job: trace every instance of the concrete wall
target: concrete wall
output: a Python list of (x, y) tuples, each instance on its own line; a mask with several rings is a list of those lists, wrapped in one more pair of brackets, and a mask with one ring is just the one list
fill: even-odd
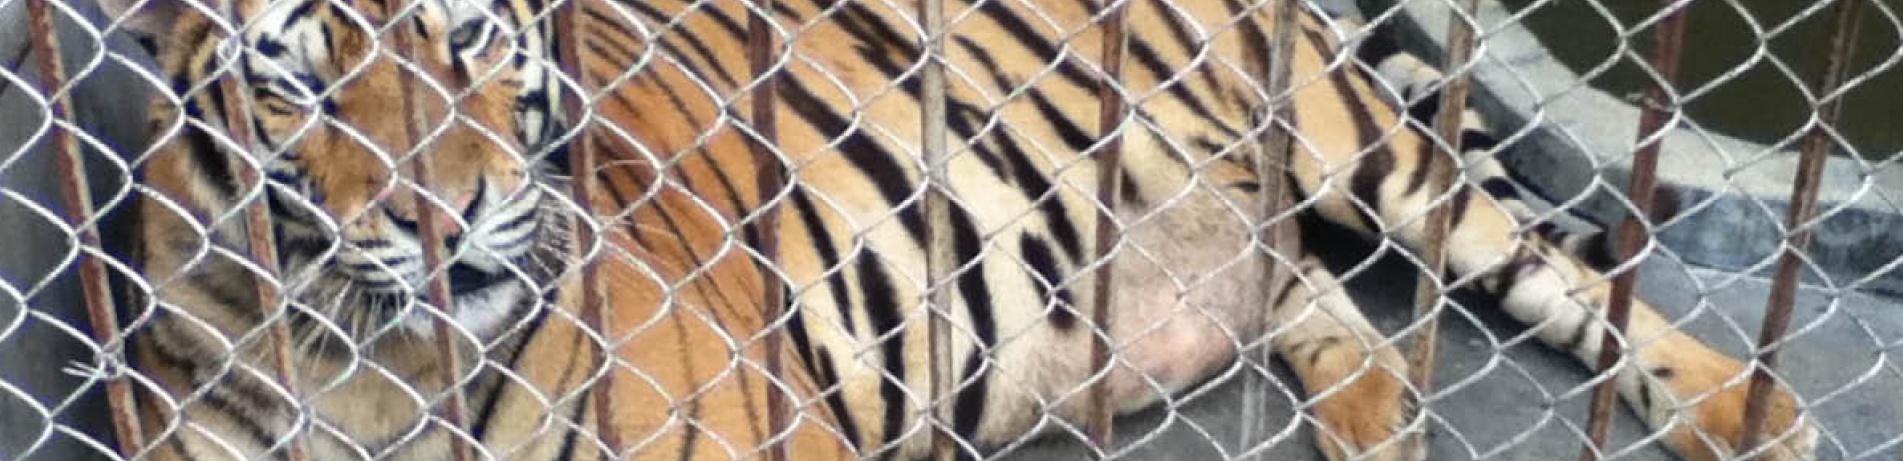
[[(38, 98), (38, 75), (27, 71), (37, 57), (28, 55), (17, 67), (14, 62), (27, 47), (24, 1), (0, 2), (0, 62), (5, 62), (0, 81), (0, 460), (103, 460), (113, 441), (87, 438), (111, 435), (100, 384), (60, 371), (74, 363), (90, 363), (94, 355), (74, 264), (75, 247), (63, 225), (54, 153), (50, 148), (48, 112)], [(143, 124), (142, 102), (148, 99), (150, 87), (123, 65), (104, 58), (100, 39), (71, 20), (60, 20), (59, 32), (65, 64), (79, 84), (74, 91), (77, 116), (86, 122), (83, 130), (105, 146), (138, 146)], [(128, 175), (118, 154), (90, 149), (86, 159), (94, 200), (104, 205), (118, 196), (123, 203)], [(136, 50), (128, 40), (108, 40), (110, 50)], [(100, 17), (89, 3), (69, 9), (95, 19)]]

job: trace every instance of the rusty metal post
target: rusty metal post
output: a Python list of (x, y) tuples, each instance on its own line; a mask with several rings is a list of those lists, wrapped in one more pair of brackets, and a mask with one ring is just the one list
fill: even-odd
[[(588, 38), (579, 33), (584, 0), (566, 0), (554, 15), (556, 42), (565, 45), (557, 51), (558, 67), (579, 86), (564, 93), (561, 100), (565, 118), (574, 125), (577, 134), (570, 139), (570, 156), (571, 198), (583, 214), (573, 226), (575, 243), (597, 249), (601, 238), (593, 226), (596, 222), (593, 194), (598, 187), (596, 143), (589, 126), (592, 112), (589, 108), (589, 96), (597, 89), (589, 84), (581, 56), (582, 43)], [(611, 309), (606, 305), (599, 275), (599, 257), (585, 257), (594, 252), (583, 252), (585, 260), (579, 261), (581, 274), (579, 315), (585, 327), (593, 331), (602, 341), (594, 344), (590, 351), (604, 368), (601, 376), (588, 390), (596, 421), (596, 433), (612, 458), (621, 456), (626, 446), (619, 426), (614, 419), (614, 351)]]
[(948, 127), (948, 86), (944, 63), (945, 13), (944, 0), (921, 0), (918, 5), (923, 35), (920, 78), (921, 92), (921, 147), (926, 192), (923, 205), (928, 220), (927, 291), (928, 346), (930, 351), (930, 404), (923, 410), (934, 427), (930, 432), (934, 461), (953, 461), (957, 459), (956, 435), (949, 427), (951, 406), (945, 404), (953, 395), (954, 374), (951, 357), (951, 317), (953, 310), (956, 281), (952, 273), (963, 262), (958, 260), (953, 233), (953, 216), (958, 212), (952, 199), (954, 192), (949, 174)]
[[(785, 186), (785, 173), (777, 153), (777, 86), (779, 81), (771, 69), (777, 62), (772, 15), (776, 0), (754, 0), (756, 11), (749, 15), (747, 53), (750, 69), (755, 85), (751, 91), (750, 123), (758, 138), (749, 147), (759, 196), (755, 228), (760, 229), (757, 250), (764, 261), (759, 270), (762, 281), (765, 318), (769, 327), (780, 321), (791, 307), (787, 299), (780, 270), (779, 245), (779, 227), (780, 207), (772, 200)], [(770, 380), (767, 397), (769, 433), (790, 435), (791, 402), (786, 395), (773, 389), (775, 385), (788, 382), (784, 379), (785, 332), (783, 328), (770, 328), (764, 339), (765, 359), (764, 368)], [(767, 448), (767, 460), (784, 461), (787, 457), (784, 438), (775, 438)]]
[[(1475, 50), (1474, 35), (1477, 24), (1470, 27), (1463, 19), (1478, 9), (1476, 0), (1465, 0), (1450, 16), (1448, 27), (1449, 40), (1444, 68), (1449, 72), (1448, 81), (1441, 91), (1440, 102), (1433, 125), (1440, 142), (1423, 145), (1421, 149), (1435, 149), (1445, 145), (1443, 155), (1428, 155), (1428, 179), (1425, 187), (1430, 197), (1440, 197), (1450, 192), (1457, 171), (1456, 164), (1461, 155), (1461, 121), (1471, 89), (1471, 74), (1465, 69)], [(1440, 279), (1446, 272), (1444, 247), (1456, 201), (1450, 200), (1430, 210), (1425, 218), (1425, 236), (1419, 251), (1424, 267), (1416, 283), (1414, 316), (1423, 325), (1409, 351), (1409, 381), (1424, 406), (1432, 392), (1437, 357), (1440, 311), (1444, 295), (1440, 287)]]
[(1101, 331), (1091, 350), (1091, 371), (1102, 373), (1102, 377), (1091, 384), (1088, 397), (1088, 413), (1087, 428), (1097, 456), (1102, 456), (1112, 449), (1114, 408), (1109, 399), (1109, 380), (1114, 374), (1110, 368), (1110, 357), (1113, 338), (1110, 312), (1114, 290), (1114, 265), (1109, 258), (1120, 237), (1121, 229), (1116, 222), (1115, 209), (1122, 192), (1121, 156), (1122, 136), (1119, 126), (1128, 110), (1121, 89), (1123, 61), (1127, 51), (1126, 18), (1128, 0), (1107, 0), (1101, 25), (1101, 59), (1099, 63), (1103, 73), (1097, 83), (1096, 94), (1100, 107), (1098, 130), (1101, 140), (1093, 158), (1097, 171), (1097, 200), (1101, 206), (1095, 233), (1095, 254), (1100, 263), (1093, 293), (1092, 323)]
[[(105, 355), (124, 345), (104, 263), (98, 256), (85, 251), (86, 246), (101, 250), (101, 242), (94, 221), (91, 196), (85, 171), (84, 152), (75, 137), (65, 127), (55, 127), (51, 132), (54, 139), (53, 147), (68, 224), (78, 233), (75, 240), (79, 248), (78, 270), (93, 340)], [(61, 90), (67, 82), (56, 29), (46, 0), (28, 0), (27, 5), (31, 52), (37, 56), (36, 66), (43, 93), (50, 102), (51, 121), (65, 120), (76, 127), (70, 94)], [(109, 408), (121, 458), (130, 458), (144, 450), (145, 442), (132, 389), (127, 379), (115, 377), (105, 380)]]
[[(417, 190), (412, 196), (426, 271), (441, 271), (445, 273), (428, 279), (425, 286), (429, 307), (438, 310), (433, 322), (434, 336), (440, 359), (443, 363), (441, 415), (454, 430), (448, 432), (452, 461), (471, 461), (475, 459), (472, 449), (473, 441), (465, 440), (460, 434), (468, 422), (466, 397), (459, 383), (464, 361), (456, 340), (459, 330), (451, 319), (455, 305), (447, 273), (448, 256), (444, 243), (446, 229), (437, 228), (437, 215), (442, 212), (423, 196), (434, 191), (430, 186), (432, 172), (428, 157), (433, 147), (425, 135), (428, 118), (422, 98), (426, 97), (416, 79), (444, 75), (421, 57), (407, 33), (409, 28), (392, 26), (387, 29), (394, 46), (395, 54), (410, 62), (414, 68), (401, 73), (399, 83), (406, 141), (395, 163), (409, 162), (411, 176)], [(455, 101), (445, 101), (444, 122), (453, 123)]]
[[(1268, 260), (1263, 287), (1288, 287), (1286, 281), (1295, 276), (1293, 266), (1285, 267), (1276, 260), (1275, 255), (1298, 263), (1301, 257), (1300, 230), (1291, 216), (1272, 221), (1293, 207), (1294, 187), (1287, 173), (1292, 168), (1294, 137), (1293, 96), (1289, 95), (1294, 59), (1295, 36), (1298, 29), (1296, 19), (1301, 13), (1299, 0), (1276, 0), (1270, 12), (1273, 35), (1268, 46), (1271, 51), (1266, 64), (1248, 69), (1261, 81), (1266, 82), (1264, 105), (1258, 121), (1268, 125), (1255, 140), (1253, 158), (1257, 179), (1263, 193), (1259, 203), (1261, 223), (1255, 223), (1258, 241), (1265, 242), (1268, 253), (1260, 256)], [(1248, 447), (1254, 443), (1258, 427), (1275, 424), (1264, 418), (1262, 397), (1274, 391), (1266, 388), (1266, 378), (1244, 380), (1242, 431), (1239, 446)], [(1264, 337), (1252, 360), (1265, 367), (1274, 362), (1275, 350)], [(1257, 321), (1263, 325), (1270, 325), (1276, 306), (1265, 306)], [(1254, 456), (1257, 460), (1267, 459), (1267, 450)]]
[(1802, 253), (1808, 248), (1813, 235), (1809, 223), (1815, 214), (1824, 161), (1834, 144), (1827, 130), (1840, 117), (1842, 96), (1839, 92), (1851, 63), (1863, 2), (1856, 0), (1841, 0), (1836, 7), (1835, 28), (1831, 51), (1817, 89), (1820, 98), (1816, 122), (1809, 129), (1801, 151), (1785, 227), (1790, 233), (1779, 259), (1756, 348), (1757, 362), (1753, 368), (1744, 413), (1744, 432), (1736, 450), (1746, 454), (1746, 459), (1758, 459), (1752, 451), (1758, 450), (1769, 405), (1769, 399), (1776, 385), (1771, 372), (1776, 366), (1783, 336), (1789, 327), (1795, 300)]
[[(1638, 141), (1641, 145), (1634, 158), (1627, 195), (1637, 209), (1621, 223), (1616, 239), (1615, 250), (1619, 260), (1626, 263), (1634, 261), (1647, 236), (1646, 225), (1641, 220), (1653, 215), (1655, 209), (1657, 160), (1671, 114), (1679, 105), (1674, 86), (1680, 64), (1689, 5), (1670, 13), (1655, 29), (1656, 44), (1651, 64), (1662, 80), (1649, 91), (1641, 120)], [(1630, 316), (1639, 268), (1634, 264), (1614, 277), (1606, 317), (1611, 329), (1602, 334), (1599, 354), (1594, 369), (1601, 373), (1615, 373), (1597, 384), (1593, 393), (1587, 429), (1590, 444), (1582, 449), (1580, 460), (1597, 461), (1602, 453), (1612, 421), (1612, 408), (1617, 399), (1615, 366), (1623, 352), (1619, 338), (1625, 335)], [(1661, 5), (1671, 7), (1673, 0), (1662, 0)]]
[[(278, 286), (279, 270), (273, 232), (267, 204), (261, 199), (244, 204), (248, 246), (266, 280), (259, 281), (257, 288), (259, 306), (265, 319), (273, 319), (268, 327), (267, 338), (272, 355), (271, 362), (273, 377), (302, 410), (302, 396), (298, 388), (291, 347), (291, 333), (284, 317), (286, 303)], [(238, 149), (251, 152), (254, 147), (248, 91), (242, 91), (237, 77), (228, 76), (221, 79), (217, 90), (224, 92), (226, 127)], [(220, 1), (221, 12), (236, 29), (231, 32), (241, 37), (245, 19), (234, 0)], [(244, 188), (265, 193), (262, 189), (267, 186), (259, 167), (240, 170), (240, 180)], [(303, 435), (292, 435), (286, 447), (286, 458), (291, 461), (308, 461)], [(239, 39), (232, 61), (222, 64), (235, 67), (244, 50)], [(299, 420), (307, 419), (305, 415), (300, 415)]]

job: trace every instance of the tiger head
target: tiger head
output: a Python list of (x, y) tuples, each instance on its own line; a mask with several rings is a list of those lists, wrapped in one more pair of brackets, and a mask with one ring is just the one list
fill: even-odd
[[(190, 172), (176, 172), (195, 205), (207, 208), (219, 241), (242, 248), (243, 233), (224, 230), (241, 220), (242, 172), (255, 166), (263, 173), (286, 288), (300, 302), (344, 325), (381, 325), (400, 320), (404, 330), (427, 336), (433, 318), (421, 304), (433, 277), (448, 277), (454, 300), (447, 312), (463, 327), (480, 333), (503, 325), (552, 278), (567, 245), (559, 195), (567, 189), (550, 159), (561, 136), (550, 37), (527, 3), (466, 0), (233, 0), (243, 24), (234, 35), (203, 11), (187, 11), (155, 47), (180, 99), (158, 101), (159, 126), (177, 126), (173, 144), (189, 152)], [(420, 220), (431, 214), (447, 248), (445, 266), (427, 268)], [(248, 143), (232, 137), (234, 123), (250, 123)], [(418, 162), (426, 165), (427, 178), (416, 177)]]

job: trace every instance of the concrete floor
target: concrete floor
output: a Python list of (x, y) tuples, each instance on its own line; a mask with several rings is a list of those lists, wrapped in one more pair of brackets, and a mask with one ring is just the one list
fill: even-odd
[[(1425, 405), (1435, 420), (1431, 435), (1430, 460), (1545, 460), (1578, 459), (1591, 392), (1583, 382), (1592, 375), (1576, 361), (1530, 340), (1502, 346), (1527, 330), (1478, 296), (1459, 296), (1467, 313), (1444, 318), (1437, 388), (1441, 394)], [(1850, 292), (1837, 295), (1809, 286), (1799, 293), (1792, 330), (1798, 336), (1782, 356), (1779, 375), (1795, 386), (1823, 430), (1818, 460), (1895, 460), (1903, 445), (1903, 364), (1903, 301)], [(1277, 362), (1270, 377), (1247, 372), (1169, 404), (1120, 419), (1115, 434), (1124, 460), (1212, 460), (1240, 458), (1245, 440), (1272, 460), (1320, 460), (1311, 427), (1294, 423), (1291, 403), (1302, 396), (1285, 366)], [(1770, 285), (1766, 280), (1692, 268), (1653, 258), (1642, 269), (1640, 293), (1672, 318), (1685, 320), (1684, 329), (1734, 356), (1741, 356), (1755, 338)], [(1410, 320), (1413, 268), (1390, 256), (1349, 282), (1353, 295), (1377, 326), (1392, 333)], [(1088, 455), (1080, 433), (1060, 431), (1002, 451), (1005, 460), (1085, 459)], [(1650, 443), (1636, 416), (1621, 406), (1610, 443), (1624, 460), (1667, 460), (1676, 458), (1658, 444)], [(1267, 392), (1256, 393), (1265, 414), (1256, 435), (1245, 436), (1243, 407), (1249, 407), (1245, 390), (1253, 384)], [(1321, 249), (1336, 264), (1351, 264), (1363, 258), (1368, 248), (1355, 244)]]

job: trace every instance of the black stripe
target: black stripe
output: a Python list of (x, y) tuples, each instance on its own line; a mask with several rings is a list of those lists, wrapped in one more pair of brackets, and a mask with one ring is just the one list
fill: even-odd
[[(258, 401), (248, 398), (243, 406), (234, 402), (221, 390), (233, 385), (239, 377), (228, 372), (212, 384), (199, 377), (202, 364), (192, 361), (190, 352), (182, 353), (173, 350), (163, 342), (153, 338), (144, 342), (160, 368), (176, 370), (190, 379), (194, 388), (212, 387), (206, 392), (202, 392), (196, 402), (204, 404), (208, 410), (230, 417), (246, 438), (256, 447), (268, 447), (277, 437), (268, 431), (248, 413), (239, 409), (269, 405), (269, 401)], [(173, 335), (168, 325), (154, 331), (155, 335)], [(167, 324), (178, 320), (167, 317), (160, 320)], [(261, 411), (267, 408), (254, 408)], [(222, 436), (226, 431), (219, 431)], [(216, 355), (199, 355), (205, 357)]]
[[(1158, 18), (1170, 34), (1170, 42), (1179, 45), (1179, 51), (1185, 56), (1193, 57), (1208, 44), (1195, 38), (1187, 26), (1190, 21), (1184, 20), (1174, 15), (1164, 15)], [(1202, 81), (1211, 93), (1218, 93), (1223, 86), (1219, 81), (1220, 72), (1206, 69), (1195, 73)], [(1175, 8), (1168, 0), (1152, 0), (1158, 10), (1169, 11)], [(1243, 101), (1226, 101), (1221, 98), (1216, 98), (1217, 103), (1235, 103)]]
[(796, 214), (801, 221), (822, 265), (822, 271), (830, 271), (826, 278), (829, 293), (840, 310), (839, 315), (844, 329), (848, 336), (856, 336), (856, 323), (848, 307), (852, 304), (843, 269), (836, 271), (841, 265), (839, 256), (825, 223), (802, 186), (796, 185), (791, 195)]
[(1127, 168), (1120, 174), (1121, 178), (1120, 205), (1124, 205), (1129, 208), (1144, 209), (1148, 209), (1150, 205), (1147, 199), (1143, 196), (1140, 184), (1134, 175), (1131, 174)]
[[(204, 176), (204, 182), (210, 186), (219, 197), (227, 199), (237, 195), (239, 187), (226, 153), (219, 149), (211, 136), (199, 127), (188, 124), (184, 130), (184, 135), (194, 168), (191, 170)], [(195, 99), (184, 102), (186, 116), (204, 121), (211, 126), (221, 126), (222, 124), (209, 119)], [(212, 111), (222, 111), (222, 107)]]
[[(487, 430), (494, 419), (504, 392), (515, 381), (491, 377), (494, 381), (493, 386), (481, 401), (475, 422), (470, 431), (471, 437), (478, 441), (486, 441)], [(525, 354), (522, 349), (528, 347), (541, 332), (548, 309), (539, 309), (539, 313), (529, 320), (528, 324), (521, 331), (524, 336), (517, 342), (503, 369), (512, 371), (517, 370)]]
[[(1415, 160), (1411, 168), (1408, 172), (1407, 182), (1402, 192), (1403, 196), (1410, 196), (1420, 191), (1425, 184), (1428, 176), (1433, 169), (1433, 162), (1440, 151), (1437, 143), (1432, 142), (1437, 136), (1421, 135), (1423, 141), (1415, 151)], [(1446, 168), (1454, 168), (1450, 165)]]
[(1306, 342), (1297, 345), (1291, 352), (1299, 351), (1306, 347), (1311, 349), (1306, 355), (1304, 363), (1312, 367), (1317, 365), (1322, 357), (1322, 354), (1331, 348), (1336, 346), (1344, 340), (1339, 337), (1329, 336)]
[(818, 364), (817, 373), (822, 383), (831, 383), (827, 388), (826, 403), (837, 417), (840, 431), (844, 433), (852, 447), (856, 450), (864, 446), (862, 439), (864, 435), (857, 425), (857, 416), (850, 411), (846, 403), (844, 389), (838, 387), (839, 378), (830, 352), (822, 346), (817, 349), (821, 360)]
[(1614, 253), (1608, 240), (1609, 232), (1599, 231), (1580, 237), (1577, 250), (1588, 265), (1596, 270), (1603, 271), (1611, 269), (1622, 262), (1620, 257)]
[(1557, 224), (1551, 221), (1543, 221), (1533, 226), (1533, 231), (1538, 235), (1551, 241), (1556, 243), (1565, 237), (1564, 232), (1558, 228)]
[(1447, 204), (1451, 207), (1448, 224), (1449, 229), (1456, 229), (1460, 226), (1469, 210), (1471, 202), (1473, 189), (1469, 187), (1458, 187), (1453, 196)]
[[(898, 79), (912, 66), (911, 62), (900, 62), (893, 57), (917, 57), (920, 53), (907, 38), (861, 4), (849, 2), (834, 18), (842, 29), (857, 39), (861, 45), (854, 47), (865, 62), (882, 74), (885, 79), (893, 81), (916, 103), (922, 101), (922, 82), (916, 78)], [(985, 112), (972, 104), (953, 99), (948, 102), (948, 127), (964, 139), (971, 140), (971, 151), (1000, 182), (1006, 182), (1001, 163), (996, 154), (975, 141), (978, 135), (978, 124), (987, 119)], [(992, 72), (997, 80), (1005, 81), (994, 66)]]
[[(253, 49), (259, 53), (267, 57), (274, 58), (280, 57), (287, 49), (284, 43), (267, 35), (261, 35), (255, 44), (253, 44)], [(246, 58), (247, 64), (250, 60)]]
[[(733, 180), (727, 169), (712, 155), (705, 160), (711, 165), (711, 171), (721, 188), (727, 192), (723, 196), (738, 216), (752, 215), (752, 209), (746, 206), (740, 189)], [(756, 219), (749, 219), (742, 226), (742, 237), (748, 248), (753, 248), (757, 250), (761, 248), (760, 221)], [(756, 201), (763, 206), (781, 191), (775, 190), (761, 190), (756, 192)], [(775, 183), (782, 184), (782, 189), (787, 184), (794, 182), (781, 170), (781, 178)], [(765, 171), (755, 171), (756, 175), (765, 173)], [(768, 231), (778, 232), (777, 228)]]
[(893, 441), (906, 417), (907, 402), (905, 395), (906, 362), (904, 355), (905, 338), (902, 333), (895, 332), (900, 326), (900, 302), (882, 263), (868, 250), (860, 253), (856, 261), (861, 290), (864, 294), (863, 308), (871, 324), (875, 337), (881, 337), (880, 346), (885, 373), (881, 378), (880, 394), (885, 411), (882, 427), (881, 444)]
[[(1409, 104), (1407, 112), (1408, 117), (1428, 127), (1432, 127), (1440, 108), (1441, 93), (1437, 91), (1423, 96)], [(1402, 84), (1411, 86), (1410, 82), (1402, 82)]]
[[(1041, 240), (1029, 234), (1022, 234), (1020, 240), (1020, 251), (1026, 264), (1030, 269), (1031, 283), (1037, 294), (1037, 298), (1050, 307), (1047, 318), (1052, 325), (1060, 330), (1069, 330), (1075, 327), (1077, 321), (1071, 294), (1068, 288), (1057, 286), (1062, 280), (1057, 263), (1050, 253), (1048, 246)], [(1052, 287), (1056, 287), (1054, 304), (1052, 298)]]
[(1273, 300), (1269, 305), (1271, 309), (1278, 309), (1282, 308), (1282, 304), (1294, 293), (1301, 281), (1301, 277), (1297, 277), (1293, 274), (1290, 274), (1279, 289), (1275, 293)]
[(1503, 265), (1499, 269), (1498, 277), (1500, 281), (1499, 285), (1495, 288), (1496, 293), (1503, 296), (1511, 291), (1518, 282), (1521, 275), (1531, 265), (1541, 264), (1536, 252), (1525, 246), (1518, 249), (1511, 261)]
[(1476, 129), (1468, 128), (1461, 131), (1461, 149), (1466, 152), (1485, 151), (1490, 151), (1498, 147), (1498, 140), (1490, 133)]
[(1044, 219), (1051, 237), (1072, 261), (1081, 261), (1084, 257), (1081, 245), (1081, 239), (1075, 223), (1068, 213), (1068, 208), (1047, 178), (1030, 164), (1028, 156), (1008, 133), (1000, 133), (995, 139), (1003, 150), (1003, 157), (1012, 164), (1017, 186), (1037, 203), (1037, 208)]
[(329, 3), (322, 0), (307, 0), (299, 5), (288, 13), (284, 22), (286, 24), (293, 24), (298, 22), (311, 15), (317, 6)]
[[(823, 346), (816, 347), (811, 345), (800, 308), (789, 308), (787, 326), (795, 350), (802, 362), (815, 378), (818, 391), (824, 395), (823, 399), (835, 417), (839, 430), (855, 450), (859, 449), (861, 436), (854, 417), (849, 411), (843, 396), (844, 392), (838, 388), (838, 378), (829, 354)], [(783, 299), (789, 300), (789, 307), (798, 305), (790, 302), (793, 298), (790, 294)]]
[(264, 320), (257, 308), (259, 304), (253, 278), (246, 269), (230, 259), (214, 253), (200, 261), (198, 266), (184, 282), (212, 300), (210, 307), (236, 317), (245, 323), (256, 323)]
[(1062, 107), (1054, 102), (1042, 92), (1033, 90), (1023, 93), (1033, 104), (1040, 116), (1061, 140), (1072, 150), (1080, 152), (1089, 148), (1097, 140), (1097, 136), (1088, 134), (1083, 127), (1064, 112)]
[[(1215, 129), (1232, 138), (1243, 137), (1240, 132), (1228, 124), (1226, 120), (1216, 115), (1188, 85), (1186, 79), (1169, 82), (1165, 90), (1186, 108), (1192, 114), (1203, 120), (1205, 127)], [(1216, 73), (1214, 70), (1190, 68), (1176, 68), (1165, 62), (1156, 49), (1149, 42), (1138, 37), (1132, 37), (1129, 42), (1129, 53), (1139, 65), (1152, 74), (1158, 83), (1166, 82), (1180, 73), (1191, 72), (1206, 74)]]
[[(1238, 22), (1236, 29), (1243, 37), (1241, 43), (1244, 49), (1243, 57), (1246, 65), (1251, 65), (1250, 75), (1269, 75), (1269, 60), (1273, 58), (1273, 51), (1267, 48), (1271, 42), (1258, 20), (1247, 20)], [(1231, 17), (1238, 17), (1245, 14), (1257, 14), (1256, 6), (1246, 5), (1237, 0), (1224, 0), (1223, 5), (1229, 12)]]
[(1587, 339), (1588, 333), (1593, 325), (1593, 320), (1591, 316), (1587, 316), (1583, 318), (1571, 333), (1567, 340), (1562, 343), (1565, 346), (1561, 349), (1570, 352), (1579, 351)]
[(1480, 181), (1481, 188), (1489, 195), (1497, 199), (1509, 199), (1518, 200), (1520, 197), (1518, 189), (1507, 178), (1497, 177), (1489, 177)]
[(1393, 151), (1384, 146), (1375, 150), (1361, 160), (1350, 178), (1350, 191), (1358, 199), (1366, 204), (1367, 208), (1353, 207), (1361, 216), (1371, 231), (1379, 232), (1383, 229), (1378, 218), (1369, 214), (1369, 208), (1378, 214), (1382, 207), (1379, 188), (1393, 175), (1395, 161)]
[(957, 288), (965, 304), (977, 345), (971, 356), (965, 361), (963, 378), (970, 381), (958, 390), (954, 406), (953, 430), (963, 440), (975, 440), (977, 429), (983, 415), (988, 384), (987, 375), (977, 374), (986, 352), (995, 345), (996, 338), (992, 299), (980, 254), (984, 244), (965, 210), (954, 210), (950, 215), (954, 249), (960, 267), (977, 262), (959, 275)]
[(1643, 379), (1637, 381), (1640, 388), (1637, 393), (1640, 400), (1639, 405), (1640, 409), (1648, 413), (1652, 410), (1654, 403), (1652, 393), (1647, 390)]
[(832, 111), (830, 105), (818, 98), (794, 78), (780, 78), (780, 94), (794, 112), (820, 132), (821, 137), (841, 140), (835, 149), (868, 180), (872, 182), (887, 204), (895, 207), (901, 223), (915, 244), (924, 245), (925, 219), (917, 206), (897, 206), (913, 194), (916, 184), (893, 154), (851, 125), (845, 117)]
[(997, 23), (999, 29), (1011, 35), (1010, 43), (1024, 46), (1036, 56), (1035, 62), (1042, 64), (1063, 61), (1061, 65), (1055, 66), (1055, 74), (1062, 77), (1073, 86), (1094, 86), (1098, 78), (1086, 74), (1077, 66), (1059, 57), (1057, 46), (1027, 21), (1006, 7), (1013, 2), (984, 1), (972, 0), (965, 4), (979, 3), (976, 7), (981, 14)]
[[(613, 45), (620, 55), (628, 57), (624, 60), (610, 62), (634, 63), (637, 55), (620, 44), (624, 42), (640, 42), (645, 41), (650, 44), (660, 46), (662, 50), (674, 56), (685, 58), (689, 55), (680, 51), (672, 41), (663, 39), (648, 41), (631, 33), (623, 27), (619, 27), (623, 21), (605, 15), (593, 8), (582, 8), (583, 12), (593, 19), (609, 26), (594, 28), (597, 32), (606, 31), (616, 32), (621, 37), (607, 37), (603, 40), (587, 40), (586, 45), (590, 50), (599, 52), (599, 42), (608, 42), (607, 45)], [(731, 88), (738, 86), (738, 80), (729, 72), (713, 51), (706, 44), (708, 40), (696, 39), (693, 31), (682, 31), (683, 33), (666, 34), (672, 37), (677, 37), (694, 51), (693, 55), (707, 66), (688, 66), (695, 70), (712, 70), (719, 81)], [(674, 19), (645, 2), (617, 2), (617, 4), (627, 6), (657, 22), (667, 24)], [(728, 31), (738, 36), (739, 31)]]
[[(691, 424), (685, 424), (680, 428), (683, 432), (681, 444), (681, 449), (675, 458), (680, 461), (690, 461), (694, 459), (697, 452), (697, 444), (700, 433), (699, 425)], [(684, 417), (685, 421), (701, 421), (702, 410), (699, 397), (687, 399), (683, 404), (686, 408)]]
[[(1036, 202), (1039, 212), (1045, 219), (1053, 238), (1072, 261), (1080, 261), (1083, 257), (1079, 233), (1068, 213), (1067, 207), (1058, 196), (1045, 197), (1053, 191), (1052, 183), (1030, 162), (1028, 154), (1009, 132), (997, 132), (988, 137), (998, 146), (1013, 175), (1013, 181), (1029, 200)], [(998, 63), (985, 48), (964, 37), (956, 37), (955, 42), (974, 57), (994, 78), (1000, 87), (1009, 88), (1017, 86), (1009, 80)], [(1029, 92), (1039, 92), (1033, 87)], [(969, 138), (976, 134), (964, 134)]]
[[(1378, 232), (1382, 229), (1379, 219), (1366, 210), (1373, 210), (1377, 216), (1382, 207), (1378, 188), (1394, 173), (1396, 157), (1390, 143), (1381, 141), (1378, 135), (1381, 131), (1366, 107), (1352, 102), (1359, 99), (1352, 89), (1352, 84), (1344, 72), (1330, 73), (1332, 87), (1353, 112), (1353, 126), (1357, 139), (1361, 139), (1366, 147), (1370, 147), (1374, 150), (1361, 159), (1350, 180), (1350, 192), (1367, 205), (1367, 209), (1353, 207), (1363, 220), (1369, 230)], [(1321, 40), (1311, 32), (1307, 37), (1312, 41)]]
[[(571, 429), (564, 435), (555, 461), (572, 461), (575, 457), (577, 450), (577, 441), (579, 434), (584, 431)], [(589, 401), (593, 396), (594, 392), (583, 392), (581, 397), (574, 405), (574, 409), (569, 416), (569, 421), (582, 421), (589, 408), (594, 406)], [(597, 415), (598, 419), (606, 415)]]
[(1368, 34), (1355, 45), (1354, 51), (1356, 58), (1369, 66), (1377, 66), (1390, 57), (1403, 53), (1393, 40), (1388, 23), (1384, 22), (1375, 26), (1373, 33)]

